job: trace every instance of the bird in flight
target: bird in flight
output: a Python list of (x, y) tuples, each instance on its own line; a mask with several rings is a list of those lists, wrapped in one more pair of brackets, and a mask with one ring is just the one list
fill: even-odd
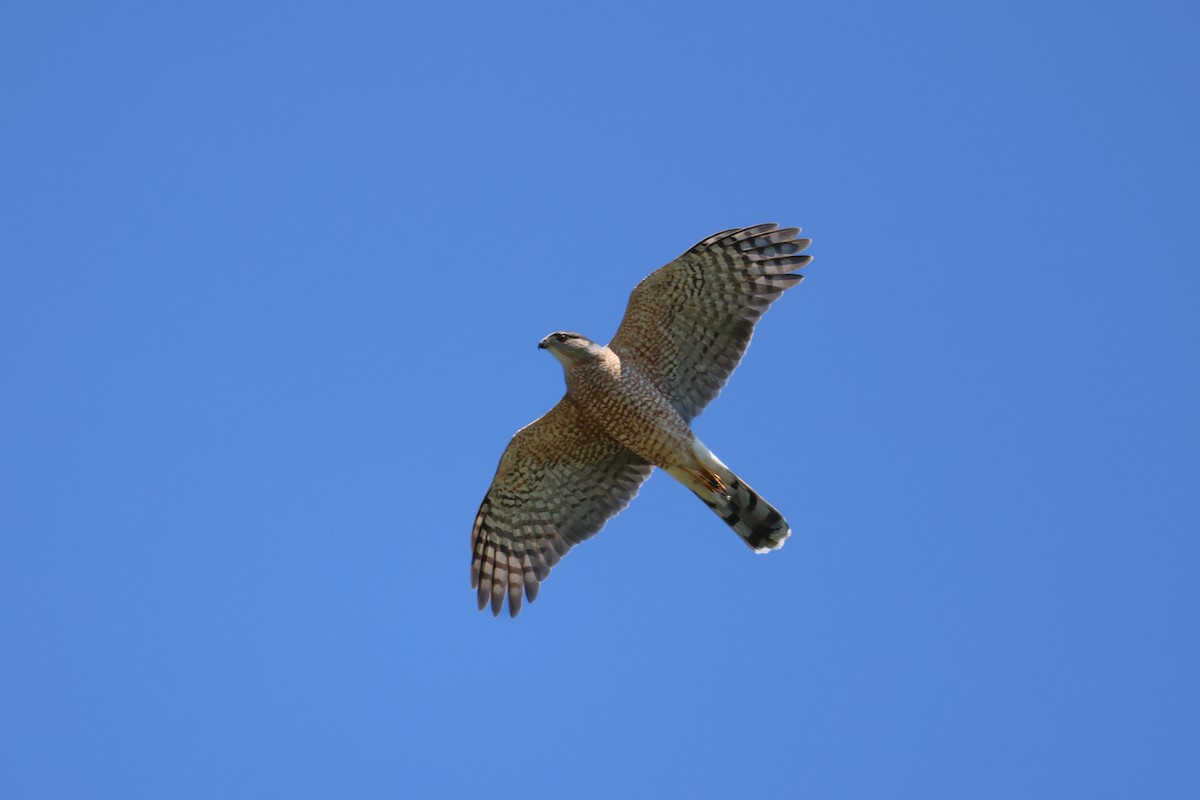
[(525, 597), (532, 603), (552, 567), (574, 545), (597, 533), (607, 520), (626, 507), (655, 466), (661, 468), (695, 494), (759, 554), (780, 548), (792, 531), (783, 516), (716, 457), (692, 432), (688, 425), (718, 393), (745, 353), (757, 320), (784, 291), (804, 278), (794, 272), (812, 259), (800, 254), (811, 240), (796, 238), (801, 229), (765, 224), (719, 232), (703, 240), (640, 282), (631, 295), (622, 324), (607, 347), (574, 332), (558, 331), (538, 343), (562, 364), (567, 388), (565, 396), (548, 413), (517, 432), (506, 449), (473, 524), (471, 578), (481, 610), (489, 605), (498, 617), (507, 598), (510, 616), (518, 615)]

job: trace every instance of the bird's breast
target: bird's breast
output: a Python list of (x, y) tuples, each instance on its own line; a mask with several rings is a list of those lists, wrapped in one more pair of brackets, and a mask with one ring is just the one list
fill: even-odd
[(692, 435), (683, 419), (650, 378), (635, 367), (621, 365), (617, 370), (606, 364), (574, 370), (568, 377), (568, 390), (574, 400), (596, 424), (612, 437), (647, 461), (661, 468), (690, 463)]

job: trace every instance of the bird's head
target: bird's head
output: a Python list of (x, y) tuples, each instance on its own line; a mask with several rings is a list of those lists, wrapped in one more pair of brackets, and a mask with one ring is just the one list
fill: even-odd
[(565, 367), (586, 363), (600, 357), (603, 348), (579, 333), (560, 331), (547, 336), (539, 342), (538, 347), (549, 351)]

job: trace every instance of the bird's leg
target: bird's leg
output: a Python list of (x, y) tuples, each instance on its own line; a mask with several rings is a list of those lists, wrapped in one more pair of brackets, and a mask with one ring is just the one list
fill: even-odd
[(710, 491), (715, 493), (724, 495), (728, 494), (726, 487), (720, 477), (715, 473), (703, 467), (686, 471), (691, 475), (702, 485)]

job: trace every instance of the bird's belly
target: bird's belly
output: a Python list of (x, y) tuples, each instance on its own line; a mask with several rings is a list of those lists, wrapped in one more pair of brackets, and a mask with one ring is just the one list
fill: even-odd
[(669, 401), (650, 381), (635, 373), (625, 371), (619, 376), (606, 374), (591, 384), (591, 391), (581, 392), (574, 398), (593, 421), (620, 443), (650, 463), (661, 468), (693, 465), (692, 442), (694, 438), (687, 425)]

